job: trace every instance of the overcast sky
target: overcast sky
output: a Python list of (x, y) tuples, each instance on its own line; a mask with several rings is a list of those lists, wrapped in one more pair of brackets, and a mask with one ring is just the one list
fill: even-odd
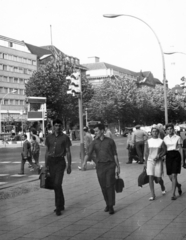
[[(93, 56), (100, 57), (100, 61), (105, 62), (134, 71), (151, 71), (155, 77), (162, 81), (163, 77), (162, 60), (159, 45), (152, 31), (142, 22), (136, 19), (128, 17), (121, 17), (113, 19), (103, 18), (103, 14), (129, 14), (137, 17), (148, 23), (156, 33), (160, 41), (164, 51), (180, 51), (186, 53), (186, 0), (1, 0), (1, 8), (0, 34), (12, 38), (19, 40), (23, 40), (28, 43), (38, 46), (48, 45), (51, 43), (50, 34), (50, 25), (52, 25), (53, 44), (63, 52), (69, 55), (79, 58), (81, 63), (86, 63), (88, 57)], [(175, 54), (170, 56), (165, 56), (167, 78), (170, 88), (180, 83), (180, 78), (186, 75), (186, 55), (182, 54)]]

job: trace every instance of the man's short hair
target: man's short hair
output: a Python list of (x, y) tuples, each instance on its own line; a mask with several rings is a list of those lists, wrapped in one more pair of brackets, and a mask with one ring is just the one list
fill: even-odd
[(141, 126), (140, 125), (136, 125), (135, 129), (136, 127), (136, 129), (140, 129)]
[(88, 132), (88, 128), (86, 127), (84, 127), (83, 130), (84, 132)]
[(168, 123), (167, 125), (166, 123), (166, 129), (170, 127), (173, 129), (174, 129), (174, 125), (172, 123)]
[(36, 129), (32, 129), (31, 131), (35, 136), (37, 133)]
[(27, 135), (26, 134), (22, 135), (27, 139)]
[(53, 121), (53, 125), (55, 125), (57, 122), (57, 124), (61, 124), (62, 126), (62, 121), (60, 119), (56, 119)]
[(98, 128), (100, 130), (105, 130), (105, 128), (104, 124), (100, 124), (102, 123), (98, 124), (93, 128)]

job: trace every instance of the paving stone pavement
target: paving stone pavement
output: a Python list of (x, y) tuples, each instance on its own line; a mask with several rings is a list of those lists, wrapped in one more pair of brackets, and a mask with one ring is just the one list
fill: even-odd
[[(169, 180), (165, 173), (164, 180), (167, 194), (162, 197), (160, 188), (158, 184), (155, 185), (156, 193), (156, 201), (149, 201), (150, 191), (148, 184), (141, 188), (137, 187), (137, 176), (141, 173), (143, 166), (136, 164), (127, 165), (121, 162), (121, 176), (125, 182), (125, 187), (123, 192), (116, 195), (117, 199), (115, 209), (115, 215), (110, 215), (103, 211), (105, 205), (101, 191), (98, 183), (95, 169), (89, 170), (83, 172), (75, 170), (69, 175), (65, 174), (63, 185), (66, 203), (65, 210), (61, 216), (56, 216), (54, 212), (54, 195), (53, 191), (42, 189), (10, 199), (4, 200), (0, 200), (0, 240), (34, 240), (38, 239), (51, 240), (91, 240), (95, 239), (100, 240), (112, 239), (117, 240), (121, 239), (132, 240), (149, 240), (153, 239), (158, 240), (168, 240), (186, 239), (186, 175), (184, 169), (179, 177), (180, 183), (182, 184), (183, 194), (174, 201), (171, 200), (171, 185)], [(35, 181), (35, 185), (39, 185), (39, 181)]]

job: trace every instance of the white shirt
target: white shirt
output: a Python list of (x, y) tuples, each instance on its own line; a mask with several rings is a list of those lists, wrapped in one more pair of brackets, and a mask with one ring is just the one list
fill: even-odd
[(163, 140), (159, 138), (153, 139), (155, 138), (150, 138), (152, 139), (147, 140), (149, 151), (149, 153), (148, 160), (152, 160), (150, 161), (154, 160), (154, 157), (155, 159), (158, 153), (160, 148), (161, 148), (163, 141)]
[(167, 151), (175, 150), (179, 150), (178, 145), (181, 144), (181, 139), (178, 135), (174, 134), (174, 135), (170, 137), (169, 135), (165, 136), (164, 141), (164, 142), (167, 147)]

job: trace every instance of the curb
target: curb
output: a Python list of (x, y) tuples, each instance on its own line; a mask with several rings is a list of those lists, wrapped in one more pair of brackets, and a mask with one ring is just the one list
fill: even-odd
[(35, 181), (39, 180), (39, 174), (37, 178), (35, 176), (34, 178), (21, 181), (17, 181), (16, 183), (9, 183), (3, 186), (0, 186), (0, 190), (7, 189), (8, 188), (12, 188), (18, 185), (20, 185), (26, 183)]

